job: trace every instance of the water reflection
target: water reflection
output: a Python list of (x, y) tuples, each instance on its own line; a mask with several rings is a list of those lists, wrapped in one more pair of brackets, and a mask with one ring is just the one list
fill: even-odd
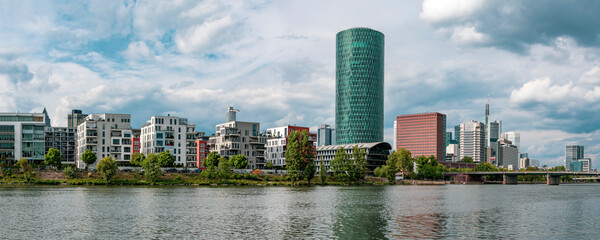
[(182, 238), (209, 239), (370, 239), (501, 238), (597, 239), (600, 225), (596, 218), (600, 213), (600, 185), (568, 185), (562, 186), (528, 185), (507, 186), (499, 185), (447, 185), (443, 186), (328, 187), (152, 187), (0, 187), (0, 230), (3, 238), (30, 239), (62, 238), (86, 239), (91, 238), (114, 239)]

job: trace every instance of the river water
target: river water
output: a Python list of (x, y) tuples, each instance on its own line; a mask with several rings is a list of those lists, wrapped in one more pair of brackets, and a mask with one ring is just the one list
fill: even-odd
[(600, 185), (592, 184), (549, 186), (548, 185), (458, 185), (424, 186), (292, 187), (49, 187), (45, 186), (23, 187), (5, 186), (0, 188), (0, 238), (21, 239), (167, 239), (173, 238), (196, 239), (377, 239), (436, 238), (466, 239), (481, 238), (542, 239), (598, 239), (600, 235)]

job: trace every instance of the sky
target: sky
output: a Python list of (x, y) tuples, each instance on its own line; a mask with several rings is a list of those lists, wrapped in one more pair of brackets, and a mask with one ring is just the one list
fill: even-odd
[(197, 126), (197, 130), (212, 133), (216, 124), (224, 122), (227, 106), (239, 109), (238, 120), (260, 122), (262, 129), (290, 124), (309, 127), (335, 123), (335, 33), (353, 27), (369, 27), (385, 33), (385, 140), (391, 143), (395, 116), (414, 113), (439, 112), (447, 115), (447, 129), (469, 120), (484, 121), (484, 112), (489, 93), (491, 120), (503, 120), (503, 132), (514, 131), (521, 133), (521, 152), (528, 152), (530, 157), (550, 166), (563, 165), (566, 144), (584, 145), (586, 157), (592, 157), (594, 169), (600, 167), (600, 80), (600, 1), (522, 1), (436, 0), (414, 1), (108, 1), (0, 1), (0, 112), (40, 112), (46, 107), (54, 126), (66, 126), (66, 118), (71, 109), (80, 109), (87, 113), (132, 113), (132, 127), (138, 128), (152, 116), (169, 114), (187, 118)]

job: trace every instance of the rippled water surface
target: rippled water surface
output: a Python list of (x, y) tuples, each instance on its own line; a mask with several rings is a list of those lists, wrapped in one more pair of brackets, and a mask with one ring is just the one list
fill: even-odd
[(111, 187), (0, 187), (0, 238), (23, 239), (87, 239), (91, 238), (106, 239), (189, 238), (200, 239), (255, 239), (326, 238), (355, 239), (456, 238), (467, 239), (478, 238), (597, 239), (600, 235), (600, 184), (551, 186), (541, 185), (460, 185), (426, 186), (340, 187)]

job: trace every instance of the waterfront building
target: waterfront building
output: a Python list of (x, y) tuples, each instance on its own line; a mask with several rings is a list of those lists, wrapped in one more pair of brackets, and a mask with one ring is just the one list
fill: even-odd
[(468, 121), (460, 124), (460, 157), (463, 158), (467, 156), (473, 158), (474, 163), (479, 163), (483, 161), (486, 156), (485, 141), (485, 127), (483, 123), (473, 120)]
[(566, 145), (565, 156), (565, 162), (564, 166), (567, 171), (571, 170), (571, 162), (575, 162), (581, 159), (585, 158), (584, 153), (584, 146), (578, 145), (568, 145), (567, 147)]
[(190, 167), (196, 167), (196, 154), (195, 143), (196, 137), (195, 124), (189, 123), (187, 118), (183, 118), (167, 115), (169, 116), (152, 116), (151, 119), (144, 124), (141, 129), (141, 152), (145, 155), (152, 153), (158, 154), (167, 151), (175, 157), (175, 165)]
[(317, 133), (317, 146), (336, 145), (336, 130), (329, 125), (325, 124), (323, 124), (319, 126)]
[(389, 143), (385, 142), (378, 142), (374, 143), (368, 143), (348, 144), (340, 145), (318, 146), (316, 149), (316, 154), (315, 163), (318, 172), (320, 169), (320, 161), (324, 161), (324, 166), (328, 169), (330, 169), (330, 162), (334, 159), (336, 151), (340, 148), (344, 147), (344, 149), (350, 156), (352, 159), (353, 147), (355, 146), (359, 148), (365, 150), (367, 164), (367, 168), (372, 171), (377, 167), (384, 165), (391, 151), (392, 147)]
[(426, 113), (416, 114), (397, 116), (395, 123), (394, 134), (396, 144), (395, 149), (399, 149), (404, 148), (410, 151), (413, 157), (424, 156), (428, 157), (432, 155), (439, 161), (445, 160), (445, 153), (446, 149), (445, 145), (446, 129), (446, 115), (437, 112), (435, 113)]
[(384, 133), (384, 34), (378, 31), (367, 28), (352, 28), (337, 33), (336, 38), (336, 144), (343, 144), (377, 142), (383, 141)]
[(210, 152), (210, 137), (212, 136), (206, 136), (204, 132), (199, 132), (195, 141), (196, 153), (195, 160), (196, 158), (196, 166), (200, 169), (206, 169), (203, 165), (204, 160), (208, 155)]
[(131, 118), (130, 114), (118, 114), (107, 113), (103, 114), (89, 114), (82, 123), (77, 126), (77, 160), (77, 168), (84, 168), (85, 164), (81, 159), (82, 154), (88, 149), (96, 154), (97, 159), (95, 163), (88, 166), (93, 169), (102, 158), (109, 156), (115, 159), (119, 166), (129, 166), (132, 153), (132, 139)]
[(496, 162), (497, 166), (509, 169), (510, 170), (518, 170), (519, 166), (519, 158), (518, 149), (516, 145), (512, 144), (512, 142), (508, 140), (504, 139), (500, 139), (497, 143), (497, 151)]
[[(252, 169), (259, 168), (264, 168), (265, 164), (265, 154), (266, 150), (265, 146), (266, 142), (266, 136), (260, 134), (260, 123), (256, 122), (249, 122), (237, 121), (235, 118), (227, 117), (231, 121), (216, 125), (216, 132), (215, 136), (210, 138), (210, 151), (215, 151), (224, 157), (228, 158), (235, 155), (242, 154), (247, 158), (248, 163), (247, 167)], [(227, 112), (229, 113), (232, 111), (232, 107)]]
[(141, 129), (132, 129), (131, 148), (131, 153), (132, 157), (135, 153), (140, 153), (141, 151)]
[(82, 111), (83, 110), (73, 109), (71, 113), (67, 115), (67, 127), (72, 128), (77, 128), (77, 126), (83, 122), (88, 115), (89, 114), (83, 114)]
[(16, 161), (22, 158), (26, 159), (32, 163), (39, 164), (44, 161), (45, 149), (45, 127), (50, 127), (50, 119), (45, 108), (41, 113), (0, 113), (0, 159), (5, 159), (11, 161)]
[(460, 157), (460, 150), (458, 144), (454, 143), (452, 144), (448, 144), (448, 146), (446, 148), (446, 156), (445, 161), (448, 162), (459, 162), (461, 158)]
[(49, 153), (48, 152), (50, 148), (54, 148), (60, 151), (61, 155), (61, 160), (62, 164), (69, 164), (76, 165), (76, 128), (68, 127), (45, 127), (45, 153)]
[[(289, 126), (285, 126), (267, 129), (266, 132), (268, 137), (266, 147), (266, 159), (267, 163), (270, 162), (275, 166), (285, 167), (285, 154), (287, 143), (288, 138), (290, 134), (294, 131), (300, 132), (305, 131), (310, 132), (308, 127), (291, 126), (287, 125)], [(317, 136), (314, 134), (309, 134), (309, 141), (313, 146)]]

